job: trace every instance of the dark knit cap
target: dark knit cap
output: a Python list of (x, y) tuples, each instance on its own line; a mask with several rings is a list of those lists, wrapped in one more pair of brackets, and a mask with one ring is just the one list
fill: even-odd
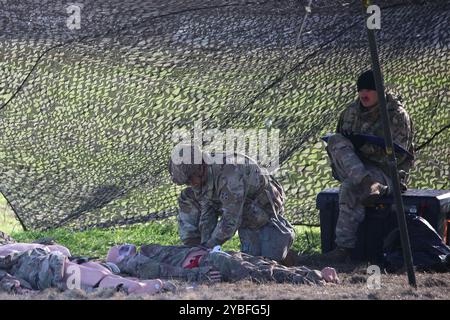
[(376, 90), (375, 82), (373, 72), (374, 71), (370, 70), (364, 72), (358, 77), (357, 84), (357, 90), (358, 92), (364, 89), (373, 90), (377, 91)]

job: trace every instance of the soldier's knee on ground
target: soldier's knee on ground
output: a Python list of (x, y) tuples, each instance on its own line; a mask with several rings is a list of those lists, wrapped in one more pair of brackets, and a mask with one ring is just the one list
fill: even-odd
[(270, 259), (280, 262), (284, 260), (288, 254), (289, 250), (293, 243), (295, 237), (295, 233), (291, 225), (285, 220), (277, 220), (271, 219), (271, 222), (264, 226), (261, 230), (261, 255)]
[(261, 243), (260, 238), (259, 229), (240, 228), (239, 233), (241, 252), (254, 256), (260, 256), (261, 254)]

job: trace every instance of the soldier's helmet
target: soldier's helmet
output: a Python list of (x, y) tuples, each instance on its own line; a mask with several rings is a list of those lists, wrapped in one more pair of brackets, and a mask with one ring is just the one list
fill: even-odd
[(191, 177), (195, 174), (199, 173), (202, 167), (204, 155), (204, 153), (199, 146), (195, 145), (190, 145), (178, 144), (172, 151), (169, 160), (168, 165), (168, 169), (172, 180), (175, 184), (182, 185), (188, 184)]

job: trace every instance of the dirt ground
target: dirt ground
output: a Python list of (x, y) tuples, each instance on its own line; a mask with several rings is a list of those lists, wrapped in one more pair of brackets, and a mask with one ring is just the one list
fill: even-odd
[(360, 266), (350, 272), (339, 273), (340, 284), (328, 284), (324, 286), (317, 286), (282, 284), (258, 284), (249, 282), (225, 283), (210, 285), (201, 285), (197, 286), (185, 282), (173, 281), (177, 286), (176, 292), (168, 292), (149, 296), (126, 295), (125, 293), (105, 290), (88, 293), (76, 290), (61, 292), (53, 289), (31, 295), (18, 295), (0, 294), (0, 299), (13, 300), (33, 299), (44, 300), (67, 300), (103, 299), (126, 300), (130, 299), (161, 300), (446, 300), (450, 299), (450, 273), (416, 273), (418, 287), (415, 289), (409, 286), (406, 274), (381, 274), (379, 288), (370, 280), (365, 267)]

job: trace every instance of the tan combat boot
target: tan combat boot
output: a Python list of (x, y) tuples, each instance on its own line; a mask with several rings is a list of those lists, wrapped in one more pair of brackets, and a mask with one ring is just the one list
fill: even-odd
[(366, 176), (362, 181), (360, 185), (361, 185), (362, 190), (361, 203), (366, 206), (372, 204), (377, 200), (388, 192), (388, 187), (374, 180), (369, 176)]
[(331, 265), (334, 263), (346, 263), (350, 262), (351, 254), (351, 249), (338, 247), (333, 250), (326, 253), (321, 254), (317, 254), (303, 255), (299, 256), (297, 260), (297, 265), (309, 265), (314, 264), (312, 265), (321, 264), (319, 265), (327, 264)]
[(285, 266), (288, 267), (296, 266), (297, 264), (297, 260), (299, 256), (297, 252), (296, 253), (293, 249), (289, 249), (287, 254), (286, 256), (280, 263)]
[(334, 249), (326, 253), (322, 254), (318, 256), (318, 260), (323, 263), (342, 263), (349, 262), (351, 255), (351, 249), (341, 247), (337, 247)]

